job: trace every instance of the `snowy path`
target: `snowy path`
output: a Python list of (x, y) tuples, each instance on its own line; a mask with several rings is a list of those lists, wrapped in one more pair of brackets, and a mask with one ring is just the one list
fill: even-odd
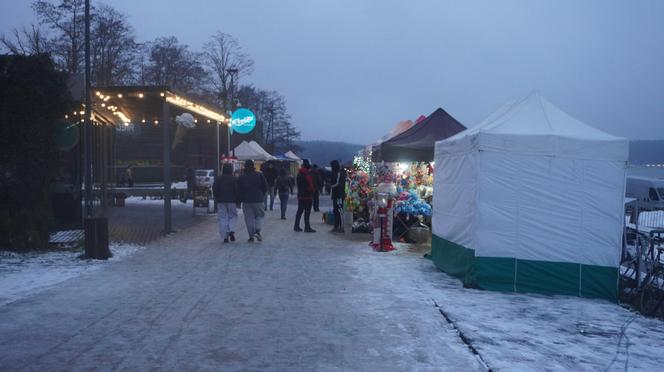
[(0, 370), (102, 369), (229, 370), (363, 370), (372, 371), (439, 370), (462, 371), (487, 370), (478, 357), (472, 354), (445, 318), (449, 318), (490, 368), (497, 371), (655, 371), (664, 366), (664, 322), (648, 319), (608, 302), (567, 297), (488, 292), (461, 288), (460, 282), (437, 270), (430, 261), (402, 250), (394, 253), (372, 253), (365, 242), (329, 234), (318, 213), (311, 216), (318, 234), (293, 233), (292, 227), (293, 204), (287, 221), (279, 220), (277, 211), (269, 212), (262, 243), (246, 243), (246, 231), (238, 231), (238, 243), (221, 245), (213, 219), (156, 242), (120, 262), (89, 271), (36, 295), (0, 307)]
[[(415, 257), (385, 256), (370, 252), (365, 242), (351, 242), (327, 233), (329, 227), (321, 224), (319, 213), (312, 215), (317, 234), (293, 233), (291, 219), (282, 222), (276, 211), (269, 213), (264, 230), (265, 242), (251, 244), (246, 242), (246, 233), (238, 231), (238, 243), (225, 245), (220, 243), (213, 220), (206, 221), (183, 232), (155, 242), (119, 264), (106, 266), (35, 295), (0, 307), (0, 367), (19, 370), (84, 369), (249, 370), (484, 370), (477, 359), (463, 344), (432, 303), (432, 297), (418, 281), (417, 267), (426, 261)], [(398, 260), (413, 270), (405, 277), (382, 270), (368, 273), (363, 265), (377, 259)]]

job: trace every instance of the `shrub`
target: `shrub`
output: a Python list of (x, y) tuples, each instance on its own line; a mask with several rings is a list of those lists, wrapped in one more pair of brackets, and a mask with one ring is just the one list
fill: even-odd
[(53, 63), (47, 55), (25, 56), (0, 56), (0, 146), (1, 150), (0, 155), (0, 246), (10, 249), (22, 250), (45, 247), (53, 220), (49, 194), (50, 184), (57, 172), (60, 156), (55, 140), (56, 132), (56, 122), (63, 119), (71, 104), (65, 76), (54, 69)]

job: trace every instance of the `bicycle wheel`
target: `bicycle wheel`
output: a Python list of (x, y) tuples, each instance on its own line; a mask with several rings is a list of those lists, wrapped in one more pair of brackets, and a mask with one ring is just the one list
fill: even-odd
[(660, 308), (664, 300), (664, 290), (657, 285), (661, 283), (662, 277), (658, 275), (652, 278), (643, 288), (640, 299), (640, 307), (641, 311), (644, 315), (651, 316), (655, 315)]
[(636, 279), (637, 271), (637, 264), (635, 259), (631, 258), (624, 261), (620, 263), (619, 294), (622, 300), (631, 302), (637, 290), (637, 283)]

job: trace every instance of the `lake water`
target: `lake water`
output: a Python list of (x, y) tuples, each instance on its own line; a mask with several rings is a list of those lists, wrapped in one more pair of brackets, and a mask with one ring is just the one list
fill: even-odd
[(627, 172), (627, 176), (639, 176), (644, 177), (664, 179), (664, 164), (661, 164), (661, 166), (654, 166), (632, 165), (628, 165)]

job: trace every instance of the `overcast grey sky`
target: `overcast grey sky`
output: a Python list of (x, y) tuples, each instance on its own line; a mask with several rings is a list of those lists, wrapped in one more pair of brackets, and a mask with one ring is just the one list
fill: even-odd
[[(609, 133), (634, 139), (664, 139), (664, 0), (615, 0), (484, 1), (288, 0), (271, 1), (167, 0), (106, 0), (108, 4), (128, 15), (140, 42), (171, 34), (197, 51), (216, 29), (234, 35), (255, 61), (255, 73), (241, 83), (252, 83), (261, 88), (280, 92), (286, 96), (294, 124), (301, 130), (304, 139), (339, 140), (362, 144), (369, 143), (385, 134), (400, 120), (413, 119), (442, 107), (466, 126), (474, 125), (506, 102), (522, 98), (533, 90), (538, 90), (552, 102), (575, 117)], [(34, 22), (29, 0), (0, 0), (0, 33)]]

